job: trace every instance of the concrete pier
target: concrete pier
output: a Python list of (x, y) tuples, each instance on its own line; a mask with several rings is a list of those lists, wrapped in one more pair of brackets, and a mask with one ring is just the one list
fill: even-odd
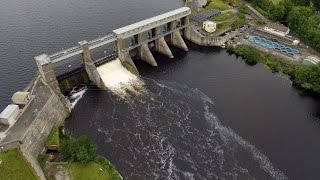
[(141, 46), (140, 49), (140, 56), (141, 60), (145, 61), (146, 62), (152, 66), (158, 66), (158, 65), (148, 46), (149, 45), (145, 44)]
[(57, 80), (55, 72), (54, 73), (53, 65), (48, 55), (44, 54), (40, 55), (35, 57), (35, 58), (37, 66), (38, 66), (39, 72), (44, 81), (55, 91), (57, 95), (60, 95), (61, 93), (58, 81)]
[(157, 39), (155, 45), (156, 51), (160, 53), (169, 57), (170, 58), (174, 58), (174, 57), (171, 51), (164, 38), (165, 37), (159, 37), (161, 38)]
[(183, 39), (179, 31), (176, 31), (172, 33), (172, 45), (173, 45), (185, 51), (188, 51), (188, 48)]
[(126, 68), (131, 72), (134, 74), (138, 75), (139, 73), (139, 72), (132, 59), (129, 53), (130, 52), (124, 52), (126, 53), (122, 53), (122, 58), (119, 58), (122, 63), (124, 66)]
[(91, 58), (89, 47), (87, 41), (82, 41), (78, 43), (81, 47), (83, 52), (82, 51), (81, 56), (84, 66), (85, 64), (85, 69), (88, 75), (90, 80), (98, 87), (102, 89), (106, 90), (106, 88), (100, 76), (94, 63)]

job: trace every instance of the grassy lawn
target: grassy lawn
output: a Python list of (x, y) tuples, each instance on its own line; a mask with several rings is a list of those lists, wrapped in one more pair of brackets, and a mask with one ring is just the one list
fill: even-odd
[[(66, 165), (66, 169), (68, 169), (70, 176), (72, 180), (109, 180), (111, 179), (109, 173), (100, 165), (96, 163), (92, 162), (90, 163), (85, 164), (79, 163), (74, 163), (68, 164)], [(100, 168), (104, 170), (102, 172), (100, 169)]]
[(224, 21), (230, 19), (234, 17), (234, 13), (232, 12), (226, 12), (224, 13), (223, 13), (219, 15), (215, 16), (210, 19), (212, 21)]
[(0, 155), (0, 159), (1, 163), (0, 164), (0, 179), (7, 180), (5, 179), (24, 180), (34, 180), (39, 179), (31, 166), (27, 161), (17, 149), (16, 149), (5, 152), (1, 152)]
[(227, 23), (218, 24), (217, 27), (217, 31), (216, 29), (215, 33), (219, 33), (224, 31), (230, 28), (231, 28), (231, 24), (234, 22), (225, 22)]
[(54, 126), (52, 129), (45, 142), (45, 145), (49, 146), (50, 145), (59, 145), (59, 131), (58, 127)]
[(222, 0), (212, 0), (212, 2), (204, 9), (207, 10), (211, 9), (226, 10), (230, 8), (228, 6), (227, 3)]

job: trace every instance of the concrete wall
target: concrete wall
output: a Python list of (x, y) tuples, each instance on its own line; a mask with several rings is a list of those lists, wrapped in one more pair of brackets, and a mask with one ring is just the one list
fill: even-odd
[(23, 143), (20, 147), (22, 151), (28, 151), (29, 154), (35, 157), (45, 149), (44, 143), (43, 143), (49, 134), (53, 126), (57, 125), (61, 125), (64, 121), (69, 115), (69, 111), (66, 109), (64, 104), (60, 100), (59, 96), (52, 92), (49, 98), (44, 106), (39, 112), (37, 116), (33, 122), (29, 126), (29, 127), (25, 133), (23, 140), (22, 138)]
[(185, 34), (185, 38), (196, 44), (203, 46), (220, 46), (224, 44), (231, 39), (238, 35), (243, 31), (238, 29), (228, 32), (220, 36), (205, 36), (201, 34), (201, 33), (197, 31), (192, 29), (191, 27), (187, 27), (187, 30)]
[(5, 151), (17, 148), (19, 148), (20, 145), (19, 140), (13, 140), (13, 141), (1, 143), (0, 146), (1, 147), (0, 151)]
[[(35, 170), (37, 174), (41, 179), (45, 179), (42, 170), (39, 165), (36, 158), (45, 148), (44, 142), (51, 130), (53, 126), (57, 125), (61, 125), (70, 113), (67, 103), (64, 99), (61, 99), (60, 94), (58, 94), (52, 89), (50, 85), (46, 83), (44, 79), (39, 75), (36, 81), (34, 81), (33, 87), (28, 88), (33, 90), (31, 92), (35, 97), (31, 103), (26, 107), (15, 124), (10, 130), (8, 135), (0, 145), (4, 150), (8, 150), (16, 148), (20, 149), (22, 153), (30, 163)], [(37, 109), (39, 111), (34, 111)]]

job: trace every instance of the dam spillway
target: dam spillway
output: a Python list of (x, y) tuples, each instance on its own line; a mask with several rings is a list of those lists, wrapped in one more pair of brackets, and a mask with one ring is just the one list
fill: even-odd
[(118, 59), (111, 61), (104, 64), (98, 67), (97, 69), (104, 84), (108, 90), (121, 97), (122, 97), (126, 96), (128, 91), (132, 93), (138, 94), (141, 93), (144, 85), (143, 81), (137, 76), (133, 74), (124, 67), (119, 59)]

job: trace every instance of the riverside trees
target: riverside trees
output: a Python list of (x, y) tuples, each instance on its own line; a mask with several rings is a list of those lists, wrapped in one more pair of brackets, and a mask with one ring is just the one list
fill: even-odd
[(299, 65), (266, 53), (258, 50), (247, 45), (240, 45), (242, 46), (230, 47), (228, 48), (228, 52), (236, 54), (244, 58), (248, 64), (253, 65), (259, 62), (265, 64), (274, 72), (281, 72), (290, 76), (297, 87), (301, 88), (320, 94), (320, 65), (304, 66)]
[(59, 150), (64, 158), (67, 159), (72, 159), (78, 162), (87, 163), (95, 160), (96, 156), (96, 145), (92, 143), (92, 141), (86, 136), (82, 136), (77, 139), (73, 138), (63, 139), (61, 145), (60, 150)]

